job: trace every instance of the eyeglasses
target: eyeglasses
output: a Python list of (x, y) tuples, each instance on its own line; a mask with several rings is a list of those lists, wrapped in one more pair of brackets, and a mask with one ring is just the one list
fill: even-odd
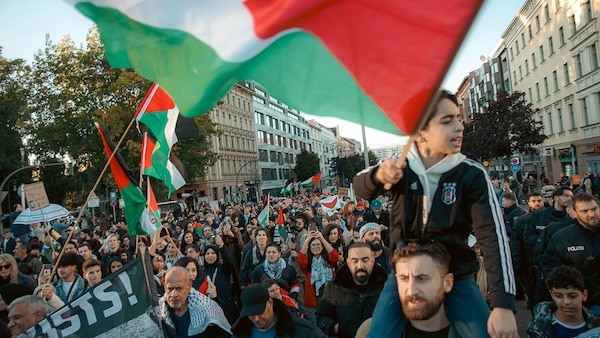
[(11, 269), (12, 265), (10, 264), (6, 264), (8, 265), (0, 265), (0, 270), (7, 270)]
[(164, 262), (164, 260), (162, 259), (157, 258), (153, 260), (157, 261), (155, 262)]
[(411, 244), (415, 246), (420, 249), (427, 250), (431, 249), (432, 245), (435, 243), (435, 239), (408, 239), (406, 240), (400, 240), (396, 242), (396, 248), (399, 249), (404, 248), (411, 245)]

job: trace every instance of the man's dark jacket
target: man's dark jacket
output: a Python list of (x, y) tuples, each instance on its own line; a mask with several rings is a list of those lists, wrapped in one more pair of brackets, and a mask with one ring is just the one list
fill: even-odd
[(379, 265), (374, 265), (372, 272), (364, 292), (360, 292), (353, 279), (348, 267), (345, 263), (339, 270), (332, 283), (327, 284), (316, 313), (317, 320), (317, 324), (324, 333), (330, 336), (335, 336), (334, 331), (335, 324), (339, 324), (337, 337), (343, 338), (348, 337), (354, 338), (359, 327), (366, 319), (371, 318), (384, 284), (387, 278), (386, 272)]
[[(273, 299), (273, 312), (277, 315), (276, 330), (276, 338), (315, 338), (319, 337), (313, 325), (307, 320), (291, 314), (287, 309), (283, 302), (277, 299)], [(241, 317), (232, 327), (233, 337), (237, 337), (242, 338), (251, 337), (251, 333), (253, 324), (248, 317)]]

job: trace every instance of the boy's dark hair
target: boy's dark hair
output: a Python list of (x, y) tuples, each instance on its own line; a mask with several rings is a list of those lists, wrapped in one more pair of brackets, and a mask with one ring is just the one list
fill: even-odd
[(392, 264), (394, 268), (396, 264), (400, 259), (421, 256), (428, 256), (442, 268), (441, 274), (444, 275), (448, 273), (450, 264), (451, 257), (444, 245), (439, 242), (432, 239), (421, 239), (423, 240), (418, 240), (398, 241), (398, 242), (392, 256)]
[(58, 263), (57, 262), (57, 267), (76, 266), (78, 265), (78, 259), (77, 254), (68, 252), (69, 253), (64, 253), (62, 257)]
[(92, 258), (88, 258), (90, 259), (85, 260), (82, 265), (82, 269), (84, 273), (90, 268), (96, 266), (100, 266), (101, 268), (101, 263), (99, 260)]
[[(459, 105), (458, 100), (456, 96), (448, 90), (442, 89), (443, 90), (439, 90), (437, 94), (438, 96), (437, 102), (436, 102), (434, 107), (438, 107), (436, 105), (444, 99), (448, 99), (453, 102), (457, 107)], [(435, 114), (431, 113), (427, 118), (427, 119), (423, 125), (422, 124), (423, 128), (426, 128), (431, 120)]]
[(580, 271), (573, 267), (563, 265), (555, 267), (551, 270), (549, 274), (545, 277), (545, 284), (548, 290), (552, 290), (554, 288), (574, 288), (583, 292), (585, 288), (583, 277)]

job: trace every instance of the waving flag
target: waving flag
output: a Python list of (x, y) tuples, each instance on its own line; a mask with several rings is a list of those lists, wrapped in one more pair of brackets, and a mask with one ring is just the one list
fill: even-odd
[(326, 198), (319, 201), (323, 209), (327, 214), (331, 215), (334, 211), (339, 209), (341, 208), (341, 204), (339, 200), (338, 196), (334, 195)]
[(410, 1), (386, 0), (351, 0), (339, 1), (317, 0), (176, 1), (166, 0), (141, 0), (133, 2), (118, 0), (68, 0), (81, 12), (96, 22), (104, 44), (107, 58), (113, 67), (135, 69), (144, 76), (158, 83), (172, 95), (185, 116), (197, 116), (209, 110), (239, 81), (252, 79), (269, 89), (271, 94), (297, 109), (316, 115), (337, 117), (388, 132), (410, 134), (416, 129), (421, 115), (440, 83), (483, 0), (432, 0)]
[(305, 188), (318, 186), (322, 173), (323, 172), (320, 172), (310, 177), (306, 180), (300, 183), (299, 186)]
[(147, 204), (145, 210), (140, 219), (141, 226), (144, 232), (145, 232), (149, 235), (153, 234), (160, 225), (160, 211), (153, 191), (151, 186), (149, 177), (147, 177), (146, 186), (146, 192)]
[[(142, 228), (140, 218), (146, 216), (144, 211), (146, 207), (146, 200), (142, 192), (136, 184), (124, 160), (118, 152), (109, 163), (110, 167), (121, 196), (125, 204), (125, 218), (126, 218), (128, 234), (132, 236), (139, 235), (149, 235)], [(102, 129), (98, 123), (94, 123), (100, 135), (108, 158), (111, 156), (115, 148), (108, 134)]]
[(267, 225), (268, 219), (270, 215), (270, 199), (268, 195), (267, 198), (267, 204), (259, 214), (257, 218), (258, 218), (259, 224), (263, 225), (262, 226), (262, 227), (266, 227)]
[(141, 170), (143, 175), (151, 176), (164, 181), (169, 190), (169, 194), (173, 194), (172, 193), (186, 184), (187, 178), (183, 163), (166, 147), (156, 145), (156, 139), (151, 135), (144, 133), (142, 144), (142, 161)]

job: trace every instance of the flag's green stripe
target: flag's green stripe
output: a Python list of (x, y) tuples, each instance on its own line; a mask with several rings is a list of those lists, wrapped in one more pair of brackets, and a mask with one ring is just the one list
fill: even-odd
[(130, 184), (121, 189), (120, 192), (125, 204), (125, 216), (127, 223), (127, 228), (129, 235), (133, 236), (136, 235), (145, 235), (146, 233), (141, 229), (140, 218), (141, 213), (145, 210), (146, 200), (139, 188), (132, 184)]
[(332, 116), (366, 125), (376, 129), (396, 134), (400, 133), (382, 111), (364, 92), (344, 67), (338, 62), (315, 36), (304, 31), (290, 33), (277, 40), (259, 55), (243, 63), (226, 63), (211, 48), (187, 33), (175, 30), (157, 29), (130, 19), (117, 10), (98, 7), (85, 3), (79, 3), (75, 7), (97, 23), (105, 46), (108, 60), (113, 67), (133, 68), (146, 77), (158, 83), (172, 95), (183, 116), (197, 115), (210, 110), (217, 101), (224, 96), (237, 81), (254, 80), (266, 87), (274, 97), (279, 98), (292, 107), (296, 107), (307, 113), (324, 116)]

